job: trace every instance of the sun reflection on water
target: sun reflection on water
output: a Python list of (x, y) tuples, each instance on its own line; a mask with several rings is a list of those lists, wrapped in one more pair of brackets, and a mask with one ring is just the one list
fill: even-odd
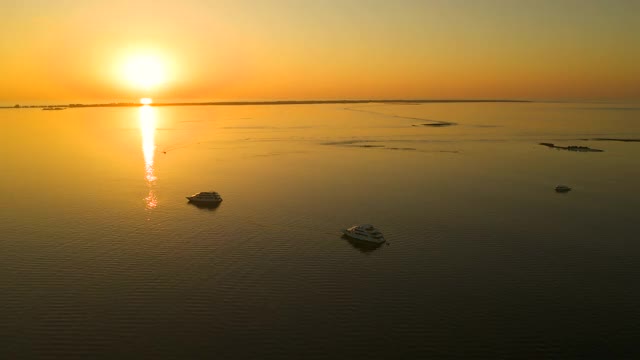
[(152, 209), (156, 207), (158, 203), (154, 188), (155, 182), (157, 178), (154, 173), (154, 157), (156, 148), (155, 143), (156, 120), (155, 111), (151, 106), (146, 105), (141, 107), (139, 117), (142, 140), (142, 147), (145, 165), (145, 178), (149, 191), (148, 196), (144, 199), (146, 204), (146, 209)]

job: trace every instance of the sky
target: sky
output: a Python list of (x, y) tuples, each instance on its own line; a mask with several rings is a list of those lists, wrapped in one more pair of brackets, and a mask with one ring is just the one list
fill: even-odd
[[(180, 1), (0, 0), (0, 104), (76, 103), (135, 101), (142, 97), (153, 97), (155, 101), (185, 101), (310, 99), (484, 99), (603, 100), (628, 101), (640, 100), (640, 1), (632, 0), (462, 0), (328, 0), (216, 1), (184, 0)], [(131, 63), (140, 58), (154, 59), (161, 77), (156, 85), (136, 85), (131, 71), (148, 71), (149, 66), (131, 70)]]

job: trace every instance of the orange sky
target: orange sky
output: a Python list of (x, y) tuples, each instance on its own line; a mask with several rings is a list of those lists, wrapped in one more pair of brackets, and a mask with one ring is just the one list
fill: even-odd
[[(377, 1), (310, 1), (137, 1), (47, 1), (26, 0), (0, 3), (0, 104), (134, 101), (143, 96), (152, 96), (156, 101), (179, 101), (368, 98), (470, 98), (640, 100), (640, 1), (629, 0), (605, 1), (588, 0), (532, 1), (491, 0), (480, 1)], [(163, 63), (165, 81), (160, 85), (146, 89), (133, 86), (123, 74), (124, 64), (136, 55), (154, 56)]]

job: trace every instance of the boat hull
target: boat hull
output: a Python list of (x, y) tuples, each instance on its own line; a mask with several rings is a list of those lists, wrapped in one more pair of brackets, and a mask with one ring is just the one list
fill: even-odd
[(191, 203), (208, 204), (218, 204), (223, 201), (221, 200), (223, 199), (215, 200), (206, 200), (198, 199), (191, 197), (186, 197)]
[(372, 243), (375, 244), (381, 244), (385, 242), (385, 238), (381, 238), (377, 239), (372, 237), (365, 237), (354, 234), (346, 230), (343, 230), (343, 234), (350, 239), (355, 240)]

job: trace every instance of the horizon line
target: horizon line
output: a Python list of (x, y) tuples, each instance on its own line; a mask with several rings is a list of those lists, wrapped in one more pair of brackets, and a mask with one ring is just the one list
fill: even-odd
[[(152, 106), (209, 106), (240, 105), (301, 105), (324, 104), (347, 104), (370, 103), (398, 103), (413, 104), (432, 103), (493, 103), (497, 102), (514, 103), (526, 103), (537, 102), (533, 100), (493, 99), (335, 99), (331, 100), (273, 100), (257, 101), (253, 100), (243, 101), (216, 101), (194, 102), (162, 102), (149, 104)], [(17, 104), (13, 106), (0, 106), (0, 108), (47, 108), (62, 107), (67, 108), (90, 107), (130, 107), (143, 106), (143, 104), (136, 102), (114, 102), (110, 103), (96, 103), (92, 104), (76, 103), (49, 105), (25, 105)]]

